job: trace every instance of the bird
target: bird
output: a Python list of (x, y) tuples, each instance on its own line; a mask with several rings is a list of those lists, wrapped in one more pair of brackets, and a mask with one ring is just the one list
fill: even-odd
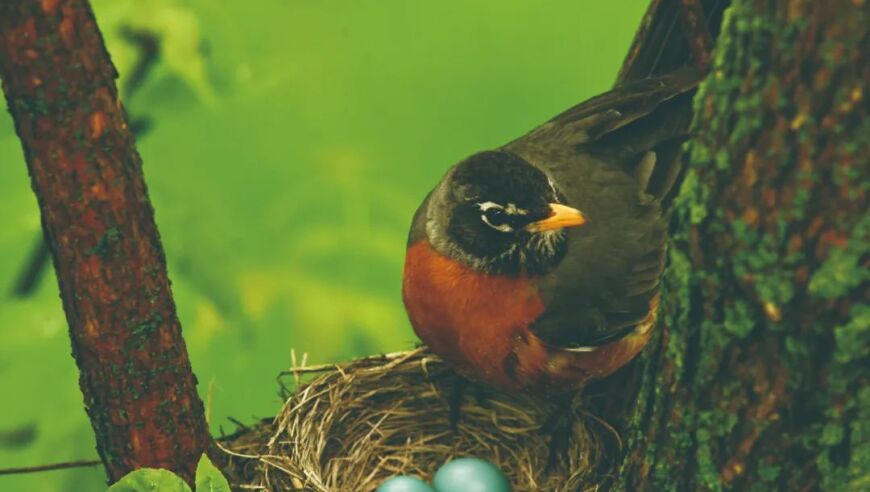
[(657, 319), (668, 235), (669, 208), (682, 173), (681, 147), (687, 138), (692, 115), (692, 97), (704, 73), (689, 67), (652, 77), (627, 82), (563, 112), (524, 135), (500, 147), (475, 153), (450, 167), (414, 213), (408, 237), (402, 281), (402, 296), (411, 325), (421, 341), (465, 378), (502, 390), (554, 394), (576, 390), (595, 380), (609, 376), (637, 356), (650, 339)]

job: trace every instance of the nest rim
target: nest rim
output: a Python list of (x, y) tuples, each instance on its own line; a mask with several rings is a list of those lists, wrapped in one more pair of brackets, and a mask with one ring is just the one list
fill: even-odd
[[(556, 491), (599, 490), (611, 467), (610, 448), (621, 447), (618, 434), (606, 421), (577, 405), (572, 406), (569, 444), (558, 466), (546, 466), (550, 457), (550, 434), (541, 431), (555, 411), (553, 402), (530, 394), (504, 392), (476, 385), (485, 394), (483, 399), (464, 395), (462, 413), (455, 433), (449, 415), (449, 400), (459, 376), (425, 346), (412, 350), (367, 357), (340, 364), (306, 365), (304, 359), (279, 375), (285, 401), (275, 418), (225, 439), (217, 445), (229, 456), (231, 476), (241, 490), (297, 491), (373, 491), (388, 477), (407, 474), (430, 482), (438, 467), (457, 457), (476, 457), (492, 462), (505, 473), (514, 491), (541, 490)], [(293, 392), (282, 382), (289, 377), (293, 384)]]

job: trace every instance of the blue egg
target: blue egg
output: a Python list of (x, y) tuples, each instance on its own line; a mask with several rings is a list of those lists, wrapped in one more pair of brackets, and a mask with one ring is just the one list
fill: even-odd
[(459, 458), (444, 465), (436, 472), (433, 482), (436, 492), (510, 492), (510, 485), (504, 474), (495, 466), (487, 461), (475, 458)]
[(428, 484), (417, 478), (409, 476), (395, 476), (385, 481), (377, 488), (375, 492), (435, 492)]

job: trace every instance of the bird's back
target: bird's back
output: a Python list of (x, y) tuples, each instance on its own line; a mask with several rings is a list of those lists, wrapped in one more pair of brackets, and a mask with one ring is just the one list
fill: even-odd
[(683, 70), (667, 76), (630, 83), (574, 107), (505, 147), (545, 171), (552, 179), (566, 204), (583, 211), (589, 222), (581, 228), (568, 229), (568, 254), (556, 268), (538, 280), (540, 294), (547, 308), (531, 329), (546, 341), (557, 346), (598, 345), (625, 335), (649, 314), (651, 303), (658, 292), (660, 275), (663, 268), (667, 234), (666, 205), (680, 170), (679, 149), (686, 137), (691, 114), (691, 96), (700, 78), (699, 72)]

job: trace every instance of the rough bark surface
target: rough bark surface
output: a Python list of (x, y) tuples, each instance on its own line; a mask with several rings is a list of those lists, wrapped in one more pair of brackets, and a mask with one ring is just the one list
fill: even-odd
[(870, 118), (866, 94), (870, 71), (870, 14), (865, 0), (736, 0), (726, 15), (710, 75), (696, 96), (695, 137), (687, 146), (690, 166), (675, 206), (674, 230), (659, 334), (642, 359), (637, 401), (629, 418), (625, 459), (617, 475), (621, 490), (867, 490), (870, 486), (870, 289)]
[(192, 482), (196, 461), (211, 442), (171, 294), (165, 261), (142, 173), (141, 160), (136, 151), (116, 89), (114, 71), (87, 0), (5, 0), (0, 3), (0, 77), (22, 145), (42, 215), (43, 228), (52, 254), (71, 336), (73, 354), (81, 372), (80, 382), (86, 408), (95, 432), (98, 450), (112, 482), (137, 467), (158, 467), (173, 470)]

